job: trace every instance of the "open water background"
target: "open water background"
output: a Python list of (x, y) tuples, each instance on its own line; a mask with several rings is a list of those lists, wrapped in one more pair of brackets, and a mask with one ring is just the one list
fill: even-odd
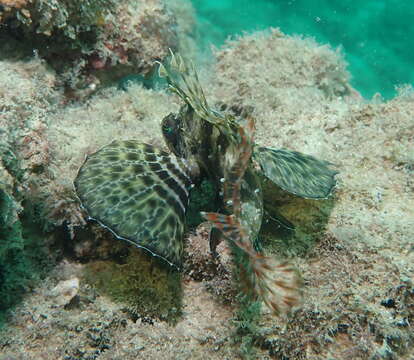
[(370, 98), (376, 93), (380, 93), (386, 100), (395, 96), (395, 86), (406, 84), (414, 85), (414, 0), (365, 0), (361, 1), (351, 0), (192, 0), (199, 18), (199, 34), (204, 48), (212, 44), (216, 46), (222, 45), (226, 38), (231, 35), (240, 34), (244, 31), (262, 30), (271, 27), (279, 27), (282, 32), (289, 34), (300, 34), (314, 37), (319, 43), (328, 43), (335, 47), (341, 46), (352, 75), (352, 84), (365, 98)]

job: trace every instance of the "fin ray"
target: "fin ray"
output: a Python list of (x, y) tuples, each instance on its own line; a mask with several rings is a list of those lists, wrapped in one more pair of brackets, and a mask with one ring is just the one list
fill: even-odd
[(179, 267), (181, 263), (181, 257), (183, 246), (182, 240), (184, 229), (185, 214), (188, 204), (188, 192), (191, 185), (191, 180), (186, 172), (184, 164), (173, 156), (150, 145), (132, 141), (115, 141), (93, 154), (89, 155), (82, 166), (74, 183), (76, 192), (81, 202), (91, 219), (95, 220), (108, 229), (117, 237), (125, 240), (149, 251), (154, 255), (161, 257), (171, 264)]
[(316, 159), (312, 156), (284, 149), (277, 149), (257, 146), (254, 150), (254, 158), (259, 164), (265, 176), (286, 191), (298, 196), (306, 198), (323, 199), (330, 196), (336, 184), (335, 176), (339, 172), (330, 168), (332, 164), (326, 161)]

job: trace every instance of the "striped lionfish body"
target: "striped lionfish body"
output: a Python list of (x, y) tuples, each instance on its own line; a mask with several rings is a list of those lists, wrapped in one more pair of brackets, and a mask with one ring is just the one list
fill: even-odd
[(221, 203), (216, 213), (202, 213), (205, 218), (213, 224), (211, 247), (213, 251), (218, 239), (225, 238), (243, 251), (249, 259), (249, 282), (251, 287), (275, 313), (284, 312), (297, 303), (299, 298), (300, 278), (294, 268), (289, 265), (258, 253), (252, 245), (260, 230), (263, 213), (263, 198), (258, 174), (259, 168), (265, 176), (281, 188), (298, 196), (309, 198), (327, 198), (336, 184), (334, 177), (337, 172), (329, 168), (329, 163), (294, 151), (261, 147), (253, 144), (254, 124), (253, 119), (239, 119), (229, 114), (213, 110), (208, 104), (194, 68), (177, 55), (171, 54), (170, 60), (164, 64), (159, 64), (159, 75), (166, 78), (170, 90), (177, 94), (184, 102), (178, 114), (170, 114), (163, 119), (161, 129), (170, 153), (159, 150), (150, 145), (133, 141), (115, 141), (86, 158), (75, 181), (75, 188), (82, 205), (90, 217), (109, 229), (118, 237), (145, 249), (179, 268), (183, 249), (183, 235), (185, 228), (185, 215), (189, 200), (189, 191), (193, 183), (199, 183), (201, 178), (206, 178), (216, 184), (217, 198)]

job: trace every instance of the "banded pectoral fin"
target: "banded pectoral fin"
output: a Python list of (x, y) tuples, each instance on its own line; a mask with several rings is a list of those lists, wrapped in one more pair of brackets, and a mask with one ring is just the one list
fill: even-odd
[(188, 204), (188, 193), (191, 183), (184, 164), (173, 156), (150, 145), (140, 143), (136, 141), (115, 141), (93, 154), (89, 155), (80, 169), (74, 183), (77, 195), (91, 219), (95, 220), (108, 229), (117, 237), (147, 250), (153, 255), (161, 257), (170, 264), (180, 268), (183, 246), (183, 238), (185, 214)]
[(276, 225), (277, 228), (280, 229), (285, 232), (291, 232), (295, 231), (295, 227), (293, 223), (292, 223), (286, 218), (282, 215), (276, 210), (272, 208), (271, 213), (271, 215), (269, 211), (265, 211), (264, 220), (264, 224), (269, 224)]
[(298, 196), (306, 198), (319, 199), (327, 198), (332, 192), (336, 184), (335, 176), (339, 172), (331, 168), (332, 164), (326, 161), (316, 159), (312, 156), (284, 149), (276, 149), (265, 147), (255, 147), (253, 155), (255, 160), (257, 161), (264, 175), (284, 190)]

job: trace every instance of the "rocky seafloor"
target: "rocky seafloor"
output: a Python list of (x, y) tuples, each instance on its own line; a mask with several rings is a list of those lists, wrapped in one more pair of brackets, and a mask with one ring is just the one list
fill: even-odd
[[(332, 199), (321, 201), (297, 199), (266, 186), (266, 204), (280, 212), (297, 227), (294, 233), (284, 234), (265, 226), (261, 241), (266, 254), (290, 259), (302, 273), (304, 284), (302, 304), (287, 317), (275, 317), (257, 303), (245, 303), (232, 271), (231, 257), (225, 244), (221, 244), (219, 263), (208, 253), (208, 229), (204, 223), (186, 235), (184, 270), (179, 273), (146, 254), (119, 241), (97, 225), (86, 221), (73, 190), (73, 181), (85, 156), (115, 139), (136, 139), (165, 148), (159, 128), (163, 116), (178, 111), (181, 102), (164, 88), (146, 83), (152, 62), (165, 58), (170, 48), (192, 58), (197, 52), (193, 13), (187, 1), (176, 1), (169, 7), (159, 0), (109, 2), (87, 1), (90, 10), (79, 25), (69, 2), (61, 1), (1, 1), (0, 102), (0, 311), (3, 324), (0, 334), (0, 359), (204, 359), (272, 358), (281, 359), (414, 359), (414, 146), (414, 90), (402, 86), (394, 99), (384, 102), (380, 96), (365, 100), (349, 84), (349, 76), (341, 53), (307, 38), (286, 36), (276, 29), (235, 38), (214, 52), (210, 63), (199, 66), (200, 78), (210, 104), (221, 110), (255, 118), (257, 143), (267, 146), (283, 147), (307, 153), (338, 165), (338, 185)], [(64, 8), (59, 24), (39, 10), (47, 5), (51, 12)], [(124, 75), (137, 75), (125, 86)], [(42, 51), (27, 51), (34, 43)], [(108, 6), (106, 11), (95, 11), (97, 6)], [(61, 50), (58, 45), (62, 38), (67, 40)], [(145, 26), (146, 18), (152, 18), (151, 25)]]

